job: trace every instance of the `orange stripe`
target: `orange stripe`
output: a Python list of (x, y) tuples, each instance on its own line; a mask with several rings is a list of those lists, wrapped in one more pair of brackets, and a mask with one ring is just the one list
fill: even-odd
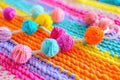
[[(78, 50), (74, 48), (74, 49), (66, 53), (59, 53), (58, 55), (51, 59), (52, 58), (46, 58), (49, 60), (53, 62), (58, 65), (62, 66), (63, 68), (68, 70), (78, 75), (84, 79), (85, 76), (90, 79), (95, 80), (103, 79), (104, 80), (109, 80), (116, 79), (114, 80), (120, 79), (119, 74), (120, 76), (120, 70), (117, 66), (113, 65), (110, 65), (110, 64), (103, 61), (95, 58), (95, 57), (88, 54), (84, 53), (80, 50)], [(40, 56), (44, 57), (44, 56), (40, 54)]]

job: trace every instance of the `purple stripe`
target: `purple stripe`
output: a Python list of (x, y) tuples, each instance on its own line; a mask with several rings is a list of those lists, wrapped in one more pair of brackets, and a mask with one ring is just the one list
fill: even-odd
[[(40, 57), (35, 58), (33, 55), (32, 57), (27, 63), (23, 64), (28, 67), (30, 71), (35, 72), (42, 76), (44, 76), (45, 80), (74, 80), (75, 79), (74, 74), (71, 74), (69, 77), (67, 74), (67, 70), (65, 70), (62, 72), (61, 73), (60, 68), (58, 65), (55, 69), (52, 64), (53, 63), (49, 63), (47, 64), (45, 60), (43, 61), (38, 58)], [(2, 52), (8, 55), (10, 56), (8, 57), (11, 57), (11, 53), (10, 53), (13, 48), (13, 47), (17, 44), (13, 43), (13, 41), (9, 41), (5, 42), (1, 42), (0, 45), (0, 52)]]

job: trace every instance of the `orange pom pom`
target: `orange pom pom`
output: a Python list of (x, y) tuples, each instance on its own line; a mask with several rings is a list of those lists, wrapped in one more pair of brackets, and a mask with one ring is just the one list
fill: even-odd
[(92, 44), (96, 44), (100, 43), (103, 39), (104, 38), (104, 34), (103, 30), (98, 27), (94, 26), (92, 26), (88, 28), (84, 35), (84, 37), (87, 43)]

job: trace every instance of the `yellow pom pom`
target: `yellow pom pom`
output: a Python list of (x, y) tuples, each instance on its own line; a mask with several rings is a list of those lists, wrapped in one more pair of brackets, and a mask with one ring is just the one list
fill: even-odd
[(40, 25), (45, 27), (50, 30), (52, 30), (52, 26), (53, 22), (51, 18), (47, 13), (44, 13), (38, 16), (37, 17), (34, 21)]

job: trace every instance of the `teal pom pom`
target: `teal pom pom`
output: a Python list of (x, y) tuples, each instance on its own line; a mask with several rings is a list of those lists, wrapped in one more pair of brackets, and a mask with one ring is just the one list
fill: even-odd
[(36, 23), (31, 20), (25, 20), (22, 25), (22, 30), (27, 34), (34, 34), (32, 33), (36, 32), (37, 28), (37, 23)]
[(44, 13), (44, 8), (43, 7), (39, 5), (36, 5), (32, 7), (30, 11), (31, 15), (32, 13), (32, 18), (35, 18), (39, 15), (43, 13)]
[(52, 57), (56, 55), (59, 51), (59, 46), (56, 40), (54, 39), (47, 39), (49, 38), (45, 39), (42, 43), (41, 51), (47, 56)]

